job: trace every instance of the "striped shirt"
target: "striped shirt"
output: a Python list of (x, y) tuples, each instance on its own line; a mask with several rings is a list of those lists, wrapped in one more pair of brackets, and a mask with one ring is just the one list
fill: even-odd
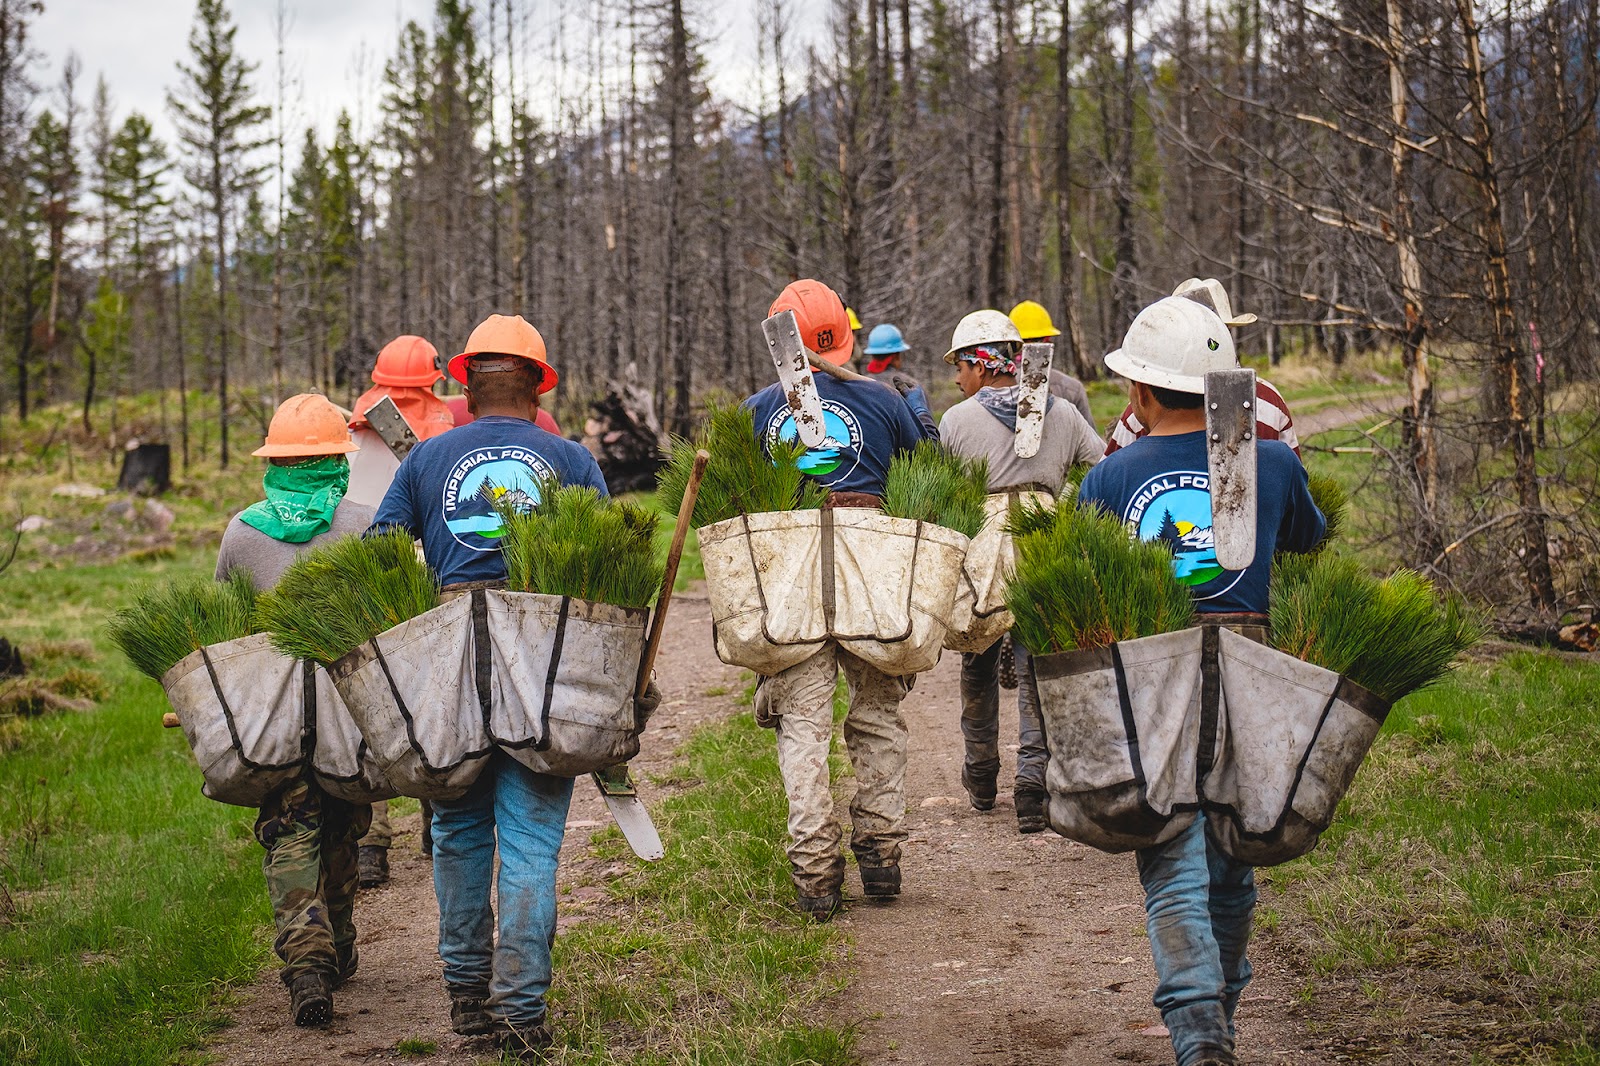
[[(1287, 405), (1279, 392), (1265, 379), (1257, 378), (1256, 391), (1258, 401), (1256, 433), (1259, 440), (1278, 440), (1288, 445), (1299, 457), (1300, 446)], [(1139, 422), (1130, 403), (1113, 427), (1107, 439), (1104, 455), (1108, 456), (1146, 434), (1148, 430)]]

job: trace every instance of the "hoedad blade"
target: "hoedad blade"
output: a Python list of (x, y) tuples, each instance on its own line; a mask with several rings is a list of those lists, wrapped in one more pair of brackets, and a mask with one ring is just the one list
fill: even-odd
[(408, 452), (418, 443), (418, 439), (402, 415), (391, 397), (385, 396), (365, 412), (360, 413), (397, 458), (403, 460)]
[(765, 320), (762, 326), (788, 405), (792, 412), (800, 440), (808, 448), (816, 448), (823, 444), (826, 436), (822, 405), (793, 311), (784, 311)]
[(638, 794), (627, 768), (625, 764), (590, 774), (630, 847), (638, 857), (647, 861), (656, 861), (664, 856), (664, 847), (648, 811)]
[(1030, 458), (1037, 454), (1041, 441), (1048, 397), (1049, 377), (1055, 345), (1047, 343), (1028, 343), (1023, 346), (1019, 397), (1014, 440), (1014, 452), (1018, 458)]
[(1214, 548), (1218, 565), (1229, 571), (1243, 570), (1255, 559), (1257, 514), (1256, 383), (1254, 370), (1241, 368), (1207, 373), (1205, 381), (1206, 434)]

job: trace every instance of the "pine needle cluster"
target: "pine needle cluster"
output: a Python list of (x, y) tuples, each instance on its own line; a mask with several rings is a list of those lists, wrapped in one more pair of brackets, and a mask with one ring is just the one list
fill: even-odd
[(1454, 598), (1441, 597), (1430, 581), (1413, 571), (1403, 569), (1384, 581), (1373, 578), (1358, 560), (1330, 553), (1292, 558), (1274, 566), (1271, 589), (1271, 632), (1273, 645), (1280, 650), (1343, 675), (1391, 703), (1440, 680), (1463, 653), (1484, 636), (1482, 622)]
[(772, 443), (769, 450), (758, 440), (751, 408), (733, 404), (708, 406), (708, 418), (693, 439), (674, 436), (666, 463), (658, 476), (658, 502), (667, 513), (677, 513), (692, 473), (696, 450), (705, 449), (710, 456), (690, 523), (697, 529), (743, 514), (819, 508), (827, 492), (819, 483), (801, 473), (798, 462), (807, 449), (797, 441), (790, 444)]
[(503, 530), (501, 548), (507, 570), (507, 588), (515, 591), (571, 596), (580, 599), (626, 607), (646, 607), (661, 588), (664, 567), (657, 557), (654, 541), (659, 515), (654, 511), (629, 503), (602, 497), (593, 489), (580, 486), (561, 486), (549, 480), (541, 486), (540, 503), (526, 513), (507, 506), (500, 509)]
[(1037, 654), (1106, 646), (1112, 643), (1187, 628), (1195, 614), (1189, 591), (1174, 577), (1171, 553), (1160, 542), (1142, 542), (1132, 537), (1124, 523), (1097, 508), (1080, 508), (1068, 497), (1051, 509), (1033, 501), (1013, 507), (1007, 528), (1015, 535), (1016, 566), (1007, 588), (1007, 605), (1015, 619), (1015, 632), (1024, 645)]
[(116, 612), (107, 624), (108, 636), (140, 672), (157, 680), (185, 657), (199, 648), (236, 639), (256, 631), (253, 624), (258, 598), (248, 573), (236, 571), (226, 583), (197, 578), (139, 591), (129, 605)]
[(885, 480), (883, 512), (891, 516), (926, 521), (952, 529), (969, 537), (976, 536), (985, 520), (984, 504), (988, 483), (987, 461), (980, 458), (969, 460), (958, 457), (948, 449), (932, 441), (922, 441), (912, 451), (894, 456)]
[(411, 535), (398, 529), (367, 536), (347, 536), (301, 556), (288, 568), (270, 594), (262, 597), (258, 610), (258, 628), (271, 634), (274, 646), (288, 656), (330, 664), (371, 638), (439, 605), (439, 587), (435, 575), (418, 556)]
[(1326, 520), (1326, 532), (1316, 549), (1320, 551), (1339, 538), (1342, 533), (1349, 504), (1348, 493), (1336, 479), (1323, 475), (1309, 475), (1309, 490), (1315, 504)]

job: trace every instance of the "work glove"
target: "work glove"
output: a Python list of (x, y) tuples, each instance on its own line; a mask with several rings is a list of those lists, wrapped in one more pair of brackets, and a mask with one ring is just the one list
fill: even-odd
[(774, 708), (766, 676), (758, 677), (752, 704), (755, 720), (758, 726), (764, 728), (777, 729), (781, 716)]
[(635, 718), (637, 728), (642, 731), (650, 718), (660, 706), (662, 699), (662, 693), (652, 675), (643, 695), (635, 698), (634, 703)]

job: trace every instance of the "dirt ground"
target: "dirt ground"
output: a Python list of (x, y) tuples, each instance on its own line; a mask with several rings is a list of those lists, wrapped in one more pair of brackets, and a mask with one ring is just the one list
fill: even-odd
[[(1103, 855), (1050, 834), (1018, 835), (1009, 791), (990, 813), (972, 811), (960, 786), (959, 656), (948, 654), (935, 671), (922, 677), (905, 705), (913, 741), (908, 775), (909, 838), (904, 863), (905, 894), (886, 906), (855, 901), (837, 920), (852, 936), (853, 987), (833, 1005), (840, 1019), (860, 1027), (860, 1060), (872, 1066), (1087, 1066), (1171, 1062), (1169, 1044), (1150, 1000), (1153, 977), (1131, 857)], [(394, 1045), (404, 1037), (433, 1041), (439, 1050), (421, 1061), (450, 1066), (496, 1061), (489, 1047), (451, 1034), (436, 950), (437, 914), (429, 863), (418, 854), (418, 817), (399, 818), (389, 885), (363, 894), (358, 906), (361, 970), (335, 997), (335, 1022), (326, 1030), (300, 1030), (291, 1025), (285, 991), (272, 971), (261, 976), (231, 1011), (234, 1023), (207, 1049), (228, 1066), (265, 1066), (402, 1061)], [(676, 598), (658, 672), (665, 699), (636, 764), (645, 774), (667, 769), (673, 748), (700, 725), (735, 713), (739, 672), (718, 663), (711, 648), (708, 605), (698, 589)], [(1320, 1055), (1291, 1013), (1296, 979), (1267, 952), (1254, 951), (1258, 979), (1247, 992), (1240, 1011), (1242, 1063), (1303, 1066), (1342, 1059)], [(582, 920), (607, 872), (584, 855), (590, 834), (610, 821), (602, 802), (585, 779), (577, 785), (563, 857), (562, 926)], [(847, 892), (860, 897), (853, 871)]]

